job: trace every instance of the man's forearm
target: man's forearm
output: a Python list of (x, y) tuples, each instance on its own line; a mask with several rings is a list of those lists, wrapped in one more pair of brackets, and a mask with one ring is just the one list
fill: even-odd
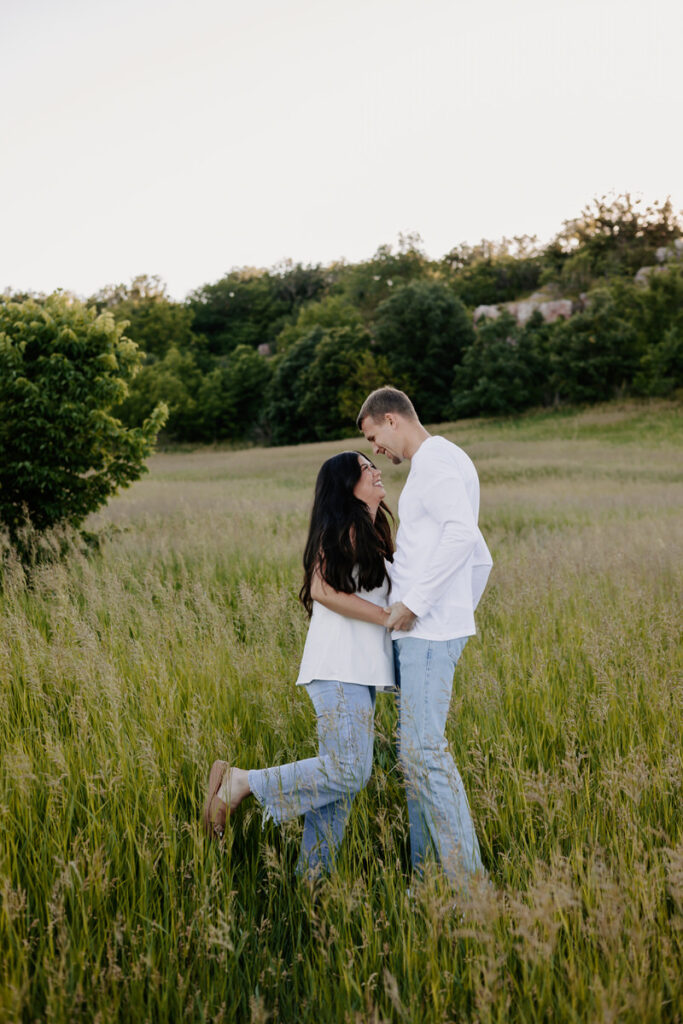
[(466, 526), (460, 522), (449, 522), (445, 525), (431, 560), (403, 595), (403, 602), (418, 616), (424, 616), (431, 606), (436, 604), (452, 580), (467, 561), (475, 547), (479, 531)]
[(413, 611), (402, 602), (396, 602), (390, 607), (388, 616), (386, 622), (386, 628), (393, 631), (408, 631), (412, 629), (416, 621), (416, 617)]

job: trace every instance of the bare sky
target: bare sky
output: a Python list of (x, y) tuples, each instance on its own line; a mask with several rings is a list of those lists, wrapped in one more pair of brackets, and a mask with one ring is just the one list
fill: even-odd
[(61, 287), (84, 295), (142, 273), (161, 275), (176, 298), (240, 265), (269, 266), (282, 259), (322, 263), (367, 258), (383, 243), (395, 243), (399, 232), (419, 232), (429, 255), (437, 258), (458, 243), (528, 233), (547, 240), (597, 193), (630, 191), (683, 206), (683, 109), (680, 67), (683, 3), (677, 0), (303, 0), (0, 0), (0, 87), (4, 101), (0, 174), (3, 208), (0, 232), (0, 287), (46, 291)]

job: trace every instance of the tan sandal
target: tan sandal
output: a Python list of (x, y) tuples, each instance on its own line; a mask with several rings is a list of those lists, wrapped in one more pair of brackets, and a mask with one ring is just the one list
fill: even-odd
[[(215, 760), (210, 771), (207, 789), (207, 796), (204, 807), (202, 819), (204, 829), (211, 838), (219, 838), (223, 837), (228, 811), (228, 806), (217, 795), (229, 766), (227, 761)], [(217, 808), (214, 803), (219, 804)]]

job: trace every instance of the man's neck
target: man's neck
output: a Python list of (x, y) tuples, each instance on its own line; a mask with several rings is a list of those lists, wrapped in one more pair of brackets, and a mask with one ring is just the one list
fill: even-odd
[(404, 457), (411, 460), (424, 442), (431, 436), (427, 430), (419, 422), (415, 427), (411, 427), (406, 437), (406, 443), (404, 447)]

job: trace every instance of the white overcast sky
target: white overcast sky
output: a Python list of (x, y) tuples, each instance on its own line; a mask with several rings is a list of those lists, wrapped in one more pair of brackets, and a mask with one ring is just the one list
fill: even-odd
[(440, 257), (457, 243), (528, 233), (547, 240), (597, 193), (630, 191), (683, 206), (682, 1), (666, 0), (213, 0), (0, 0), (1, 190), (0, 287), (46, 291), (60, 287), (84, 295), (142, 273), (159, 274), (177, 299), (237, 266), (269, 266), (283, 259), (319, 263), (367, 258), (383, 243), (395, 244), (399, 232), (419, 232), (429, 256)]

